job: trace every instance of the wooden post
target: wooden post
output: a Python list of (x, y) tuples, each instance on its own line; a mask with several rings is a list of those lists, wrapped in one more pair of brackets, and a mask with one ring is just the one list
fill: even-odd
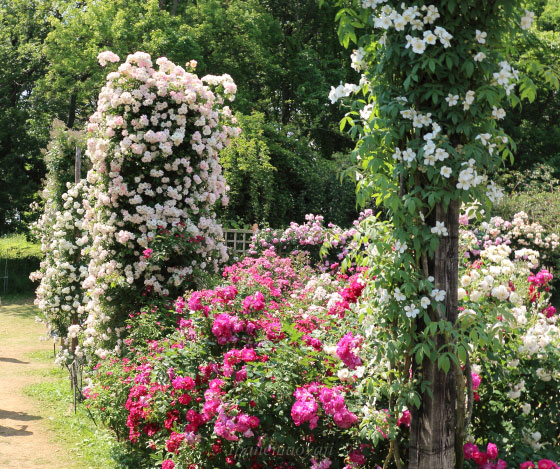
[[(422, 404), (420, 408), (411, 410), (412, 416), (410, 434), (409, 469), (451, 469), (455, 467), (455, 421), (457, 397), (455, 371), (452, 363), (448, 374), (438, 369), (437, 363), (425, 357), (420, 367), (415, 365), (415, 372), (421, 375), (421, 380), (430, 382), (431, 395), (427, 390), (422, 396)], [(456, 322), (458, 310), (458, 229), (459, 205), (457, 201), (451, 201), (447, 209), (441, 203), (436, 206), (436, 220), (444, 222), (448, 232), (448, 237), (442, 237), (434, 258), (429, 260), (429, 271), (434, 276), (436, 288), (446, 291), (444, 319), (452, 323)], [(439, 334), (436, 338), (436, 348), (444, 346), (446, 338)]]

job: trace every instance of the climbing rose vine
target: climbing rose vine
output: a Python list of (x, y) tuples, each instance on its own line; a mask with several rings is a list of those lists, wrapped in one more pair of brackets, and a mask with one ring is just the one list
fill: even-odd
[[(107, 81), (99, 96), (97, 111), (89, 118), (87, 152), (93, 166), (87, 175), (93, 204), (87, 211), (92, 242), (88, 275), (83, 284), (90, 297), (84, 344), (99, 356), (106, 355), (108, 345), (119, 347), (123, 320), (130, 311), (151, 296), (158, 297), (180, 292), (193, 284), (197, 274), (206, 270), (216, 270), (227, 258), (221, 227), (213, 211), (213, 206), (218, 203), (227, 204), (226, 186), (217, 154), (241, 131), (232, 125), (235, 121), (225, 101), (235, 99), (236, 86), (229, 75), (199, 77), (191, 72), (197, 63), (189, 62), (188, 71), (163, 57), (156, 60), (157, 69), (153, 67), (151, 56), (137, 51), (107, 77)], [(119, 57), (109, 51), (99, 54), (100, 65), (119, 62)]]

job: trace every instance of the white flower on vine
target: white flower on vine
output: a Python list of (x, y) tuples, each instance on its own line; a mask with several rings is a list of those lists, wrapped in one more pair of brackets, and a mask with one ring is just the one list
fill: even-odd
[(503, 119), (506, 115), (506, 113), (504, 109), (503, 108), (499, 108), (499, 109), (495, 106), (493, 106), (492, 116), (496, 119), (499, 120)]
[(534, 20), (535, 15), (533, 11), (525, 10), (525, 15), (521, 18), (520, 27), (525, 30), (526, 30), (530, 29)]
[(416, 157), (416, 153), (411, 149), (406, 149), (402, 154), (402, 159), (406, 162), (412, 162)]
[(450, 107), (454, 106), (458, 103), (459, 97), (458, 95), (454, 95), (450, 93), (445, 99), (446, 101)]
[(481, 44), (485, 44), (486, 42), (487, 33), (476, 29), (475, 36), (476, 41), (480, 43)]
[(424, 39), (424, 42), (429, 45), (435, 45), (437, 41), (438, 38), (437, 37), (431, 30), (426, 30), (428, 31), (424, 31), (423, 35)]
[(399, 242), (401, 241), (396, 241), (395, 246), (395, 251), (396, 251), (401, 254), (405, 252), (408, 246), (407, 246), (406, 242), (404, 243)]
[(396, 288), (393, 295), (394, 295), (394, 298), (398, 301), (404, 301), (406, 300), (406, 296), (401, 292), (399, 288)]
[(478, 52), (473, 58), (474, 61), (478, 62), (482, 62), (487, 56), (482, 52)]
[(433, 297), (435, 301), (439, 302), (443, 302), (445, 299), (446, 295), (446, 291), (444, 290), (437, 289), (433, 289), (431, 293), (432, 299)]
[(443, 177), (448, 178), (450, 177), (452, 173), (452, 169), (450, 167), (446, 166), (442, 166), (440, 170), (440, 173)]
[(413, 304), (411, 304), (409, 305), (404, 307), (405, 312), (407, 317), (411, 318), (415, 318), (419, 313), (419, 309)]
[(436, 225), (435, 226), (431, 228), (431, 232), (439, 236), (448, 236), (448, 231), (446, 227), (445, 226), (444, 222), (438, 221), (436, 221)]

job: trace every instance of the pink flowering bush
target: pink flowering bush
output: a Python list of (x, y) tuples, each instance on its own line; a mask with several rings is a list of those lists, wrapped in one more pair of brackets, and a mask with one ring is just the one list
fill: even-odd
[[(91, 159), (92, 167), (87, 176), (90, 187), (91, 207), (86, 207), (86, 217), (92, 238), (91, 259), (83, 285), (89, 296), (84, 345), (98, 356), (106, 356), (111, 346), (122, 347), (123, 321), (128, 314), (147, 302), (147, 297), (174, 296), (195, 284), (195, 277), (207, 271), (216, 271), (227, 258), (221, 227), (212, 208), (218, 203), (227, 204), (226, 186), (217, 155), (239, 132), (226, 101), (235, 99), (236, 86), (229, 75), (199, 77), (193, 73), (191, 63), (188, 71), (163, 57), (156, 60), (156, 69), (149, 54), (137, 52), (107, 75), (107, 82), (99, 95), (97, 111), (90, 117), (88, 127), (87, 156)], [(118, 56), (106, 50), (99, 57), (101, 65), (119, 62)]]
[[(379, 324), (386, 293), (374, 287), (376, 279), (366, 271), (318, 273), (294, 258), (281, 258), (270, 248), (260, 257), (249, 257), (224, 269), (221, 283), (130, 314), (122, 357), (111, 356), (99, 361), (86, 392), (89, 406), (113, 429), (137, 467), (284, 467), (356, 468), (383, 465), (390, 441), (396, 438), (404, 454), (416, 395), (409, 387), (392, 412), (388, 410), (394, 387), (387, 381), (387, 362), (381, 359), (391, 341)], [(481, 346), (473, 340), (470, 361), (473, 411), (465, 455), (467, 468), (490, 468), (515, 467), (530, 461), (558, 460), (555, 429), (558, 416), (558, 332), (546, 289), (552, 275), (529, 258), (517, 257), (504, 244), (483, 249), (476, 258), (462, 257), (458, 337), (493, 336)], [(383, 224), (378, 227), (376, 244), (363, 246), (373, 250), (380, 242), (392, 242)], [(463, 250), (468, 245), (468, 233), (462, 234)], [(378, 261), (381, 266), (387, 254), (379, 254)], [(401, 314), (415, 313), (410, 307)]]
[(363, 220), (372, 215), (372, 210), (368, 209), (361, 213), (359, 218), (354, 223), (354, 228), (344, 229), (331, 223), (325, 226), (323, 215), (306, 214), (306, 221), (303, 225), (293, 222), (285, 229), (274, 229), (266, 228), (258, 231), (253, 235), (249, 255), (260, 255), (264, 250), (273, 248), (278, 255), (286, 256), (306, 253), (313, 264), (322, 266), (323, 270), (337, 268), (340, 264), (357, 245), (354, 241), (354, 236), (358, 233), (357, 226)]
[[(111, 357), (100, 361), (90, 376), (92, 383), (86, 391), (88, 405), (113, 429), (139, 467), (240, 467), (263, 468), (315, 467), (350, 468), (363, 466), (369, 461), (383, 462), (359, 433), (359, 397), (356, 386), (364, 370), (360, 356), (363, 337), (343, 331), (357, 327), (355, 307), (366, 284), (362, 274), (344, 275), (315, 274), (312, 269), (291, 259), (278, 257), (271, 249), (258, 258), (249, 257), (223, 270), (224, 283), (211, 289), (195, 291), (175, 301), (173, 309), (156, 308), (131, 315), (124, 358)], [(148, 328), (148, 334), (134, 330)]]

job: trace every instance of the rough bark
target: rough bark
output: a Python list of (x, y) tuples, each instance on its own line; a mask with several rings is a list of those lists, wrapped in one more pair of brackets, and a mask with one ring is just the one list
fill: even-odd
[(68, 115), (67, 124), (68, 129), (72, 129), (75, 122), (76, 114), (76, 107), (77, 95), (75, 92), (71, 94), (70, 99)]
[[(422, 396), (421, 408), (412, 410), (409, 458), (409, 469), (451, 469), (455, 467), (455, 451), (456, 379), (453, 365), (447, 374), (438, 368), (437, 363), (425, 357), (420, 367), (416, 367), (416, 371), (420, 373), (423, 381), (430, 383), (429, 388)], [(451, 202), (446, 209), (442, 203), (436, 207), (436, 220), (445, 222), (449, 235), (442, 238), (434, 258), (429, 260), (429, 269), (435, 280), (436, 288), (447, 291), (445, 302), (445, 319), (455, 324), (457, 315), (458, 261), (458, 219), (459, 211), (457, 202)], [(439, 334), (436, 338), (437, 349), (445, 345), (445, 337)]]

